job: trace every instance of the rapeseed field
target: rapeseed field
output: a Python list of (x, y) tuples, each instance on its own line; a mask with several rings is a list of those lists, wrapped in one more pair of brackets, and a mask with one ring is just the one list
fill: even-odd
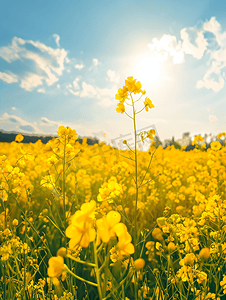
[[(123, 87), (119, 89), (115, 97), (118, 102), (116, 112), (131, 119), (134, 133), (134, 145), (132, 149), (127, 140), (122, 141), (128, 150), (118, 150), (102, 142), (91, 146), (84, 139), (82, 145), (78, 141), (78, 135), (75, 129), (60, 126), (57, 132), (58, 138), (51, 139), (46, 145), (38, 141), (33, 144), (22, 144), (23, 136), (19, 134), (12, 143), (2, 143), (0, 150), (0, 199), (1, 203), (0, 226), (0, 299), (70, 300), (75, 299), (90, 300), (97, 299), (150, 300), (185, 299), (226, 299), (226, 158), (225, 133), (220, 133), (208, 150), (200, 135), (194, 139), (195, 150), (185, 152), (186, 146), (179, 149), (169, 145), (165, 150), (154, 142), (155, 130), (137, 133), (137, 114), (151, 114), (154, 105), (142, 88), (141, 83), (132, 77), (128, 77)], [(138, 145), (147, 139), (152, 142), (148, 151), (140, 151)]]

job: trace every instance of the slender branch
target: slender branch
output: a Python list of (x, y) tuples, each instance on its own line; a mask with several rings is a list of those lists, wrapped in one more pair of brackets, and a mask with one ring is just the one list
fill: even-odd
[(140, 188), (145, 185), (149, 182), (151, 182), (152, 181), (160, 175), (161, 175), (161, 173), (159, 174), (152, 179), (148, 180), (148, 181), (138, 187), (139, 188)]
[(132, 104), (130, 104), (125, 101), (125, 102), (128, 106), (132, 106)]
[(67, 254), (66, 258), (67, 257), (79, 263), (84, 264), (88, 266), (95, 267), (96, 265), (92, 263), (85, 262), (85, 261), (74, 258), (72, 255), (68, 254)]
[(140, 113), (141, 112), (145, 109), (146, 106), (144, 106), (140, 111), (136, 112), (136, 114)]
[(157, 149), (157, 147), (154, 152), (151, 156), (147, 169), (145, 174), (141, 182), (141, 186), (146, 176), (150, 166), (155, 153)]
[(137, 102), (142, 98), (143, 94), (142, 94), (138, 99), (133, 102), (135, 103)]
[(129, 150), (133, 153), (135, 152), (130, 148), (130, 147), (127, 142), (126, 144)]
[(133, 119), (130, 115), (125, 112), (125, 113), (129, 118)]
[(116, 151), (116, 153), (123, 157), (127, 158), (127, 159), (135, 161), (134, 160), (134, 159), (130, 157), (125, 156)]

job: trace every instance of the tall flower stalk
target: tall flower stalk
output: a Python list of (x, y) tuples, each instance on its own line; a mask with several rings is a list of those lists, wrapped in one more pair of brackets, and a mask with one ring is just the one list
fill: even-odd
[[(147, 111), (152, 108), (155, 108), (152, 102), (147, 96), (143, 103), (143, 107), (137, 111), (136, 108), (136, 103), (140, 101), (142, 97), (147, 93), (141, 89), (141, 82), (131, 76), (126, 79), (124, 87), (119, 89), (115, 97), (119, 102), (117, 105), (116, 111), (121, 114), (125, 113), (129, 118), (133, 120), (134, 136), (134, 143), (135, 141), (134, 151), (131, 149), (126, 140), (124, 142), (127, 146), (130, 151), (134, 153), (134, 163), (135, 179), (134, 177), (136, 191), (135, 198), (134, 212), (133, 215), (134, 216), (133, 221), (133, 232), (134, 242), (137, 242), (138, 235), (137, 232), (137, 207), (139, 191), (138, 174), (138, 151), (137, 147), (138, 143), (138, 138), (136, 124), (136, 115), (140, 113), (145, 109)], [(146, 132), (146, 137), (144, 133), (141, 133), (140, 137), (142, 142), (147, 138), (153, 138), (154, 130), (149, 130), (151, 131)], [(126, 106), (133, 108), (132, 109), (132, 114), (126, 113)], [(138, 99), (134, 99), (133, 95), (137, 94), (139, 95)], [(142, 185), (143, 181), (139, 184)]]

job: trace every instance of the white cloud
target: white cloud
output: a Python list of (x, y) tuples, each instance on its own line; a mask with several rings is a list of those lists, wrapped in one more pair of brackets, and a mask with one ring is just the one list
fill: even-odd
[(196, 88), (199, 89), (204, 87), (208, 89), (211, 89), (216, 92), (220, 91), (224, 86), (224, 80), (220, 75), (219, 78), (219, 82), (217, 82), (212, 78), (210, 78), (210, 76), (209, 72), (208, 72), (204, 75), (203, 80), (199, 80), (196, 85)]
[(115, 98), (115, 94), (117, 90), (117, 86), (115, 85), (111, 88), (104, 88), (94, 87), (91, 85), (84, 82), (82, 84), (82, 92), (80, 93), (80, 97), (94, 98), (100, 100), (96, 103), (99, 105), (107, 107), (116, 104), (111, 100)]
[(79, 70), (84, 68), (84, 65), (82, 64), (76, 64), (75, 67), (76, 69), (80, 69)]
[(37, 92), (42, 93), (46, 93), (45, 89), (43, 88), (41, 88), (37, 90)]
[[(185, 28), (181, 30), (181, 39), (183, 40), (182, 47), (183, 50), (185, 54), (189, 54), (193, 56), (193, 57), (197, 59), (201, 59), (203, 57), (204, 53), (207, 48), (208, 44), (207, 40), (204, 38), (203, 31), (198, 31), (193, 28), (188, 28), (190, 29)], [(192, 35), (196, 35), (195, 44), (196, 42), (197, 46), (193, 45), (190, 40), (189, 32), (191, 36)]]
[(88, 84), (84, 82), (82, 84), (82, 91), (80, 95), (80, 97), (83, 97), (81, 98), (86, 97), (93, 97), (97, 95), (97, 91), (96, 90), (93, 86)]
[(16, 110), (16, 107), (11, 107), (12, 110)]
[(94, 66), (97, 66), (99, 63), (98, 59), (94, 58), (93, 61)]
[(222, 30), (221, 25), (217, 22), (215, 17), (211, 17), (211, 19), (203, 24), (203, 29), (208, 32), (210, 32), (214, 34), (216, 38), (216, 40), (220, 47), (225, 47), (226, 37), (226, 32), (221, 32)]
[(41, 119), (40, 126), (49, 126), (47, 127), (59, 126), (60, 124), (60, 122), (52, 121), (45, 117), (42, 117)]
[(74, 82), (73, 80), (73, 85), (75, 89), (79, 89), (79, 86), (78, 81), (79, 83), (79, 78), (75, 78)]
[(10, 84), (11, 83), (18, 82), (18, 76), (12, 73), (8, 74), (3, 72), (0, 72), (0, 79)]
[(81, 93), (78, 91), (76, 92), (71, 89), (69, 89), (69, 92), (76, 96), (77, 96)]
[[(29, 40), (25, 40), (17, 37), (13, 37), (11, 45), (7, 46), (0, 47), (0, 56), (9, 63), (11, 63), (16, 60), (20, 60), (24, 63), (24, 67), (30, 64), (31, 60), (35, 65), (36, 75), (42, 78), (42, 83), (38, 83), (43, 85), (43, 80), (45, 80), (48, 86), (52, 85), (59, 80), (58, 76), (61, 76), (65, 68), (64, 63), (67, 57), (67, 51), (64, 49), (54, 49), (43, 44), (38, 41)], [(23, 82), (27, 80), (27, 74), (24, 78), (20, 76), (22, 80), (21, 87), (27, 89)], [(36, 85), (32, 86), (36, 88)]]
[[(148, 45), (150, 51), (155, 52), (157, 59), (162, 62), (166, 61), (171, 55), (174, 63), (181, 63), (185, 61), (185, 54), (189, 54), (197, 59), (201, 59), (206, 53), (210, 53), (210, 58), (207, 66), (211, 66), (207, 70), (202, 79), (198, 80), (196, 87), (199, 89), (204, 87), (208, 89), (211, 89), (216, 92), (220, 91), (224, 87), (225, 77), (223, 70), (226, 66), (226, 31), (222, 31), (221, 25), (217, 22), (215, 17), (213, 17), (208, 21), (204, 22), (197, 30), (196, 26), (187, 28), (183, 28), (180, 32), (181, 38), (178, 42), (175, 36), (164, 34), (160, 39), (154, 38), (151, 44)], [(213, 33), (213, 37), (209, 39), (205, 37), (207, 32)]]
[(214, 115), (209, 115), (209, 120), (212, 124), (212, 122), (216, 122), (218, 120), (216, 116)]
[(43, 84), (42, 80), (43, 82), (43, 77), (40, 76), (36, 74), (30, 73), (28, 73), (25, 77), (21, 79), (21, 83), (20, 86), (24, 89), (28, 91), (32, 91), (33, 89), (34, 88), (38, 86), (38, 85), (42, 85)]
[(59, 40), (60, 42), (60, 36), (57, 34), (53, 34), (53, 36), (55, 40), (57, 47), (60, 47)]
[(116, 72), (109, 69), (107, 72), (108, 77), (110, 81), (110, 82), (117, 83), (119, 82), (120, 76), (116, 74)]
[(4, 113), (2, 118), (0, 118), (0, 123), (16, 124), (14, 125), (19, 129), (16, 129), (20, 131), (21, 132), (38, 133), (43, 133), (37, 126), (37, 125), (26, 121), (19, 117), (15, 115), (10, 115), (6, 113)]
[(115, 95), (117, 90), (117, 88), (118, 87), (114, 86), (111, 88), (98, 88), (98, 87), (96, 88), (97, 94), (97, 99), (101, 99), (106, 98), (111, 99), (115, 99)]
[(167, 60), (169, 56), (169, 55), (173, 57), (173, 62), (179, 64), (183, 62), (184, 60), (184, 55), (181, 44), (181, 41), (177, 42), (177, 40), (175, 36), (164, 34), (162, 38), (159, 40), (156, 38), (153, 39), (151, 44), (148, 45), (150, 51), (158, 53), (157, 57), (159, 61), (163, 62)]

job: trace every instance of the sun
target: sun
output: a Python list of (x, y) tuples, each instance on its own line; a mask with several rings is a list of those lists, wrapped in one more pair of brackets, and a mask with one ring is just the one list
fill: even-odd
[(151, 56), (146, 56), (138, 60), (137, 65), (135, 71), (136, 78), (142, 82), (140, 83), (151, 85), (155, 84), (160, 81), (160, 77), (162, 73), (162, 68), (161, 64), (155, 57)]

